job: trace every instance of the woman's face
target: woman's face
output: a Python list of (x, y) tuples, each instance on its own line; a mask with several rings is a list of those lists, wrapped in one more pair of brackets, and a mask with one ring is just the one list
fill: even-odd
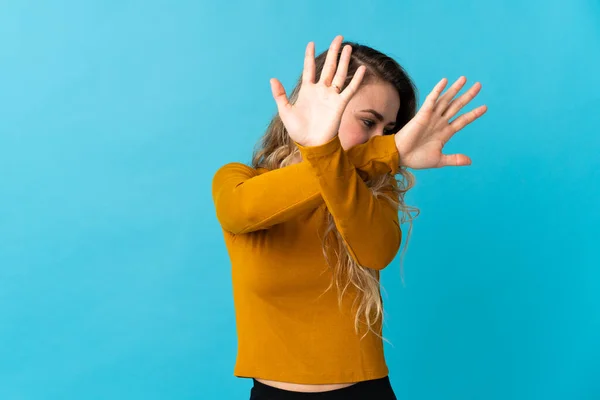
[(397, 91), (392, 84), (379, 80), (373, 80), (362, 85), (349, 102), (342, 117), (339, 132), (339, 136), (342, 146), (345, 150), (368, 141), (371, 137), (388, 133), (396, 133), (391, 131), (395, 125), (400, 105), (400, 99)]

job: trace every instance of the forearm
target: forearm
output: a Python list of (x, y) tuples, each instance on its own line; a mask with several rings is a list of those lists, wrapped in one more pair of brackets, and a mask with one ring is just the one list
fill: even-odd
[[(304, 160), (297, 164), (261, 173), (252, 168), (240, 163), (230, 163), (218, 170), (213, 180), (213, 195), (218, 219), (224, 228), (233, 233), (239, 234), (268, 228), (315, 208), (323, 202), (320, 184), (308, 161)], [(353, 147), (346, 152), (348, 161), (355, 167), (363, 179), (387, 173), (395, 173), (398, 166), (398, 156), (392, 136), (375, 136), (365, 143)]]
[(308, 147), (300, 146), (304, 159), (311, 165), (313, 172), (317, 178), (321, 194), (350, 253), (357, 263), (363, 266), (374, 269), (382, 269), (392, 261), (399, 249), (402, 236), (398, 220), (398, 210), (385, 199), (376, 197), (359, 176), (357, 170), (342, 149), (338, 136), (331, 141), (319, 146)]
[(318, 186), (306, 163), (300, 163), (266, 172), (260, 174), (255, 170), (243, 164), (235, 163), (230, 163), (219, 169), (214, 177), (212, 193), (218, 219), (224, 229), (235, 234), (239, 234), (268, 228), (289, 219), (298, 214), (316, 207), (322, 202)]

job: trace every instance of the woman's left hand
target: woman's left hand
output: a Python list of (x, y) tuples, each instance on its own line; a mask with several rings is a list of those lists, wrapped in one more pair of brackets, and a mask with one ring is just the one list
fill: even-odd
[(454, 134), (484, 114), (487, 110), (487, 106), (483, 105), (449, 122), (455, 115), (477, 95), (481, 88), (481, 84), (477, 82), (465, 93), (457, 99), (451, 100), (459, 92), (466, 82), (466, 77), (460, 77), (444, 95), (440, 96), (447, 82), (446, 78), (442, 79), (428, 96), (418, 112), (395, 136), (401, 166), (417, 169), (436, 168), (447, 166), (464, 166), (472, 164), (470, 158), (463, 154), (456, 154), (448, 155), (442, 154), (443, 147)]

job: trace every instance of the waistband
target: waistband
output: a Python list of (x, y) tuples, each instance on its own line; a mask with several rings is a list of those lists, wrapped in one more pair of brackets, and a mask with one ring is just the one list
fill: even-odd
[(253, 379), (254, 385), (251, 392), (251, 400), (261, 400), (265, 399), (272, 400), (362, 400), (370, 399), (387, 400), (396, 400), (390, 381), (388, 376), (378, 379), (359, 382), (347, 387), (323, 392), (299, 392), (286, 390), (270, 386)]

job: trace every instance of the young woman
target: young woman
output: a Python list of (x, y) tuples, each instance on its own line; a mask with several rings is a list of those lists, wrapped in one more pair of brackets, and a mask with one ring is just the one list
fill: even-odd
[[(470, 165), (470, 159), (463, 154), (443, 155), (443, 146), (456, 132), (482, 115), (488, 109), (483, 105), (450, 121), (481, 89), (479, 82), (455, 100), (466, 80), (463, 76), (442, 95), (446, 82), (445, 78), (437, 84), (417, 113), (416, 91), (410, 78), (394, 60), (371, 48), (354, 43), (345, 43), (338, 35), (327, 51), (315, 58), (313, 42), (306, 47), (303, 75), (288, 99), (281, 82), (272, 78), (271, 87), (278, 110), (254, 155), (252, 167), (237, 163), (230, 163), (220, 168), (214, 176), (212, 190), (217, 216), (222, 228), (232, 265), (232, 277), (238, 339), (238, 351), (234, 375), (254, 379), (250, 399), (396, 399), (388, 377), (381, 336), (383, 311), (379, 283), (380, 272), (396, 257), (402, 238), (398, 210), (409, 215), (410, 208), (404, 204), (404, 196), (414, 182), (408, 168), (418, 169)], [(398, 173), (405, 181), (396, 181)]]

